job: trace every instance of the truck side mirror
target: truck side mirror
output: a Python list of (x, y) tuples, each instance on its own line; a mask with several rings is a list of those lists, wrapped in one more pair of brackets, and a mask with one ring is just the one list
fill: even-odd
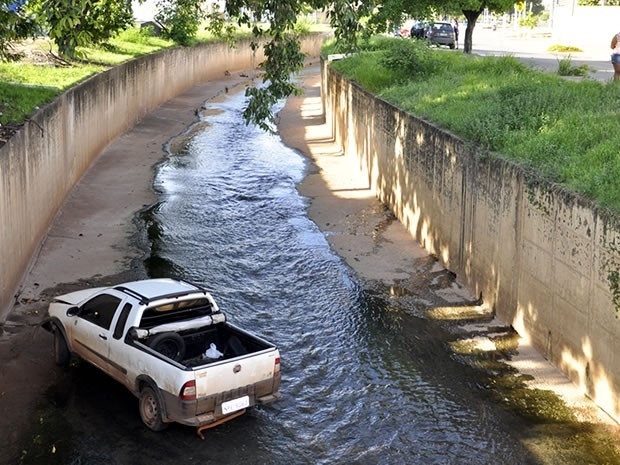
[(75, 306), (69, 307), (66, 313), (67, 316), (75, 316), (79, 314), (79, 307)]

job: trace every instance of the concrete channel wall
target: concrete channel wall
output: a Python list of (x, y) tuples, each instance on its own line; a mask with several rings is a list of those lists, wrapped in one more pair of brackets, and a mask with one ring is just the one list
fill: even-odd
[[(224, 44), (210, 44), (187, 48), (173, 48), (128, 62), (93, 77), (65, 92), (48, 105), (36, 112), (28, 123), (0, 149), (0, 324), (4, 321), (13, 303), (19, 285), (37, 251), (52, 221), (68, 194), (107, 145), (134, 125), (147, 113), (195, 84), (222, 77), (225, 72), (236, 72), (256, 68), (264, 58), (262, 54), (253, 55), (248, 42), (238, 44), (233, 50)], [(319, 56), (324, 38), (323, 34), (311, 34), (302, 39), (302, 49), (308, 56)]]
[(508, 162), (488, 157), (458, 138), (375, 97), (323, 64), (323, 97), (327, 119), (346, 156), (353, 157), (379, 199), (386, 203), (417, 240), (492, 308), (502, 320), (508, 322), (566, 374), (605, 411), (617, 421), (620, 417), (620, 324), (612, 297), (618, 294), (617, 279), (609, 279), (620, 267), (620, 238), (618, 224), (590, 203), (545, 183)]

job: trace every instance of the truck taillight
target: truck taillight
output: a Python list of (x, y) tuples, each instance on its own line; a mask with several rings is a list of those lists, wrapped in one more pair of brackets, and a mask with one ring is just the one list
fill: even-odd
[(278, 375), (280, 372), (280, 357), (276, 357), (274, 363), (274, 376)]
[(181, 400), (195, 400), (196, 398), (196, 385), (194, 380), (193, 380), (186, 382), (181, 389), (179, 396)]

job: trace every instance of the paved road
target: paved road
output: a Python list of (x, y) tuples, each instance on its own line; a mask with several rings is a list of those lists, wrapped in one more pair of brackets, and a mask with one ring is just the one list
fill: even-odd
[[(557, 72), (560, 60), (569, 58), (574, 66), (586, 65), (592, 69), (587, 78), (608, 82), (613, 79), (613, 71), (610, 61), (611, 50), (608, 43), (596, 43), (586, 39), (575, 38), (573, 44), (568, 44), (536, 32), (529, 34), (521, 30), (517, 31), (513, 29), (498, 29), (494, 32), (489, 28), (477, 25), (473, 34), (473, 53), (484, 55), (510, 55), (522, 59), (533, 66), (551, 72)], [(560, 53), (548, 51), (552, 45), (573, 45), (581, 49), (581, 52)]]

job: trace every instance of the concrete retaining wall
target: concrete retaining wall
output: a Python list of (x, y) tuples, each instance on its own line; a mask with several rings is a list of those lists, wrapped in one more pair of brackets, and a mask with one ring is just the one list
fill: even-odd
[(620, 325), (613, 302), (609, 273), (620, 268), (620, 238), (618, 224), (587, 202), (544, 183), (508, 162), (483, 156), (463, 141), (445, 131), (412, 116), (369, 94), (324, 66), (323, 71), (323, 96), (327, 118), (346, 156), (353, 157), (380, 199), (388, 205), (399, 219), (428, 252), (436, 255), (458, 278), (496, 310), (499, 317), (513, 325), (520, 335), (528, 339), (550, 360), (562, 370), (603, 409), (616, 419), (620, 419)]
[[(50, 224), (67, 195), (104, 148), (153, 109), (197, 83), (223, 77), (225, 71), (233, 72), (255, 68), (264, 58), (260, 52), (254, 57), (248, 43), (240, 43), (234, 50), (223, 44), (211, 44), (188, 48), (175, 48), (134, 60), (95, 76), (61, 95), (50, 104), (35, 113), (30, 121), (0, 149), (0, 323), (13, 304), (13, 297)], [(303, 51), (310, 56), (319, 56), (324, 35), (307, 35), (302, 42)]]

